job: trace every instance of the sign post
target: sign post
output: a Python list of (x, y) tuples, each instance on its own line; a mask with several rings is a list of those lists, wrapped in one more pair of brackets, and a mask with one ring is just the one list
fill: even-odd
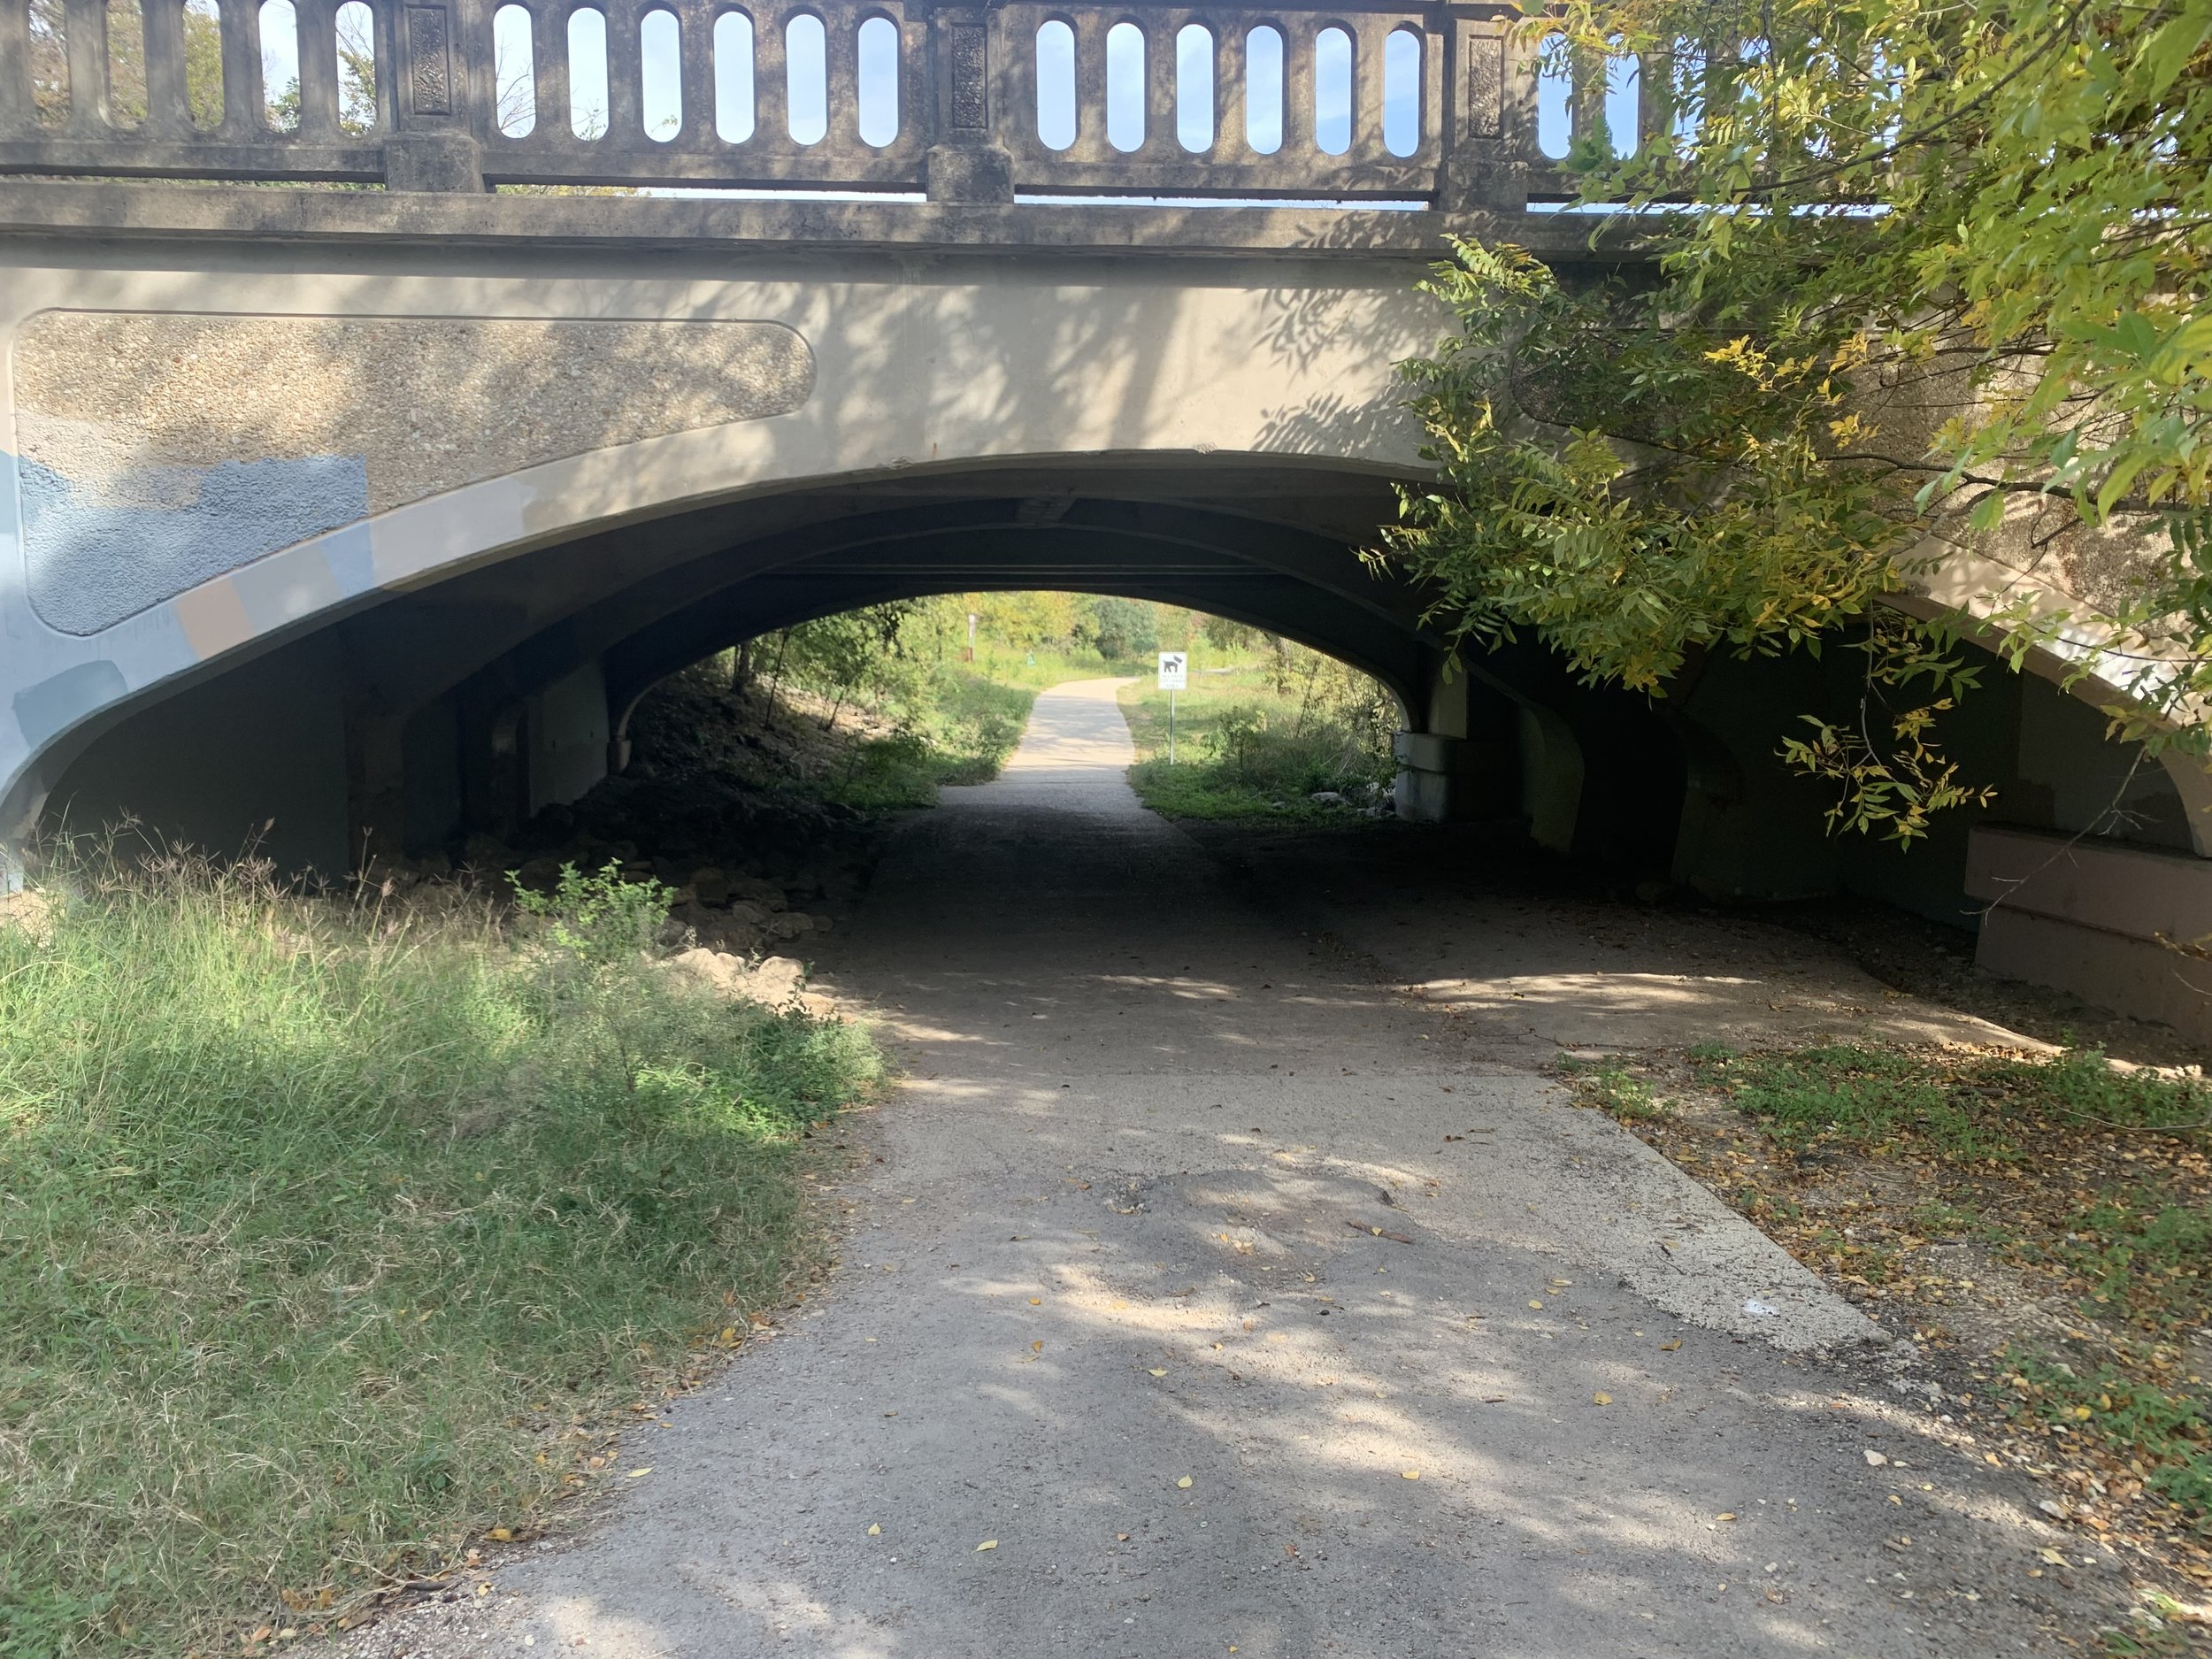
[(1158, 687), (1169, 694), (1169, 758), (1171, 764), (1175, 764), (1175, 693), (1187, 687), (1187, 653), (1180, 651), (1160, 651), (1158, 655)]

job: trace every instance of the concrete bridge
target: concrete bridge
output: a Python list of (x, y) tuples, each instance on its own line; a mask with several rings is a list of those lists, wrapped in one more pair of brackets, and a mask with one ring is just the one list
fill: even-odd
[[(130, 814), (219, 848), (257, 835), (285, 863), (343, 871), (370, 849), (445, 847), (578, 795), (624, 760), (627, 712), (657, 679), (723, 646), (796, 620), (901, 595), (1049, 586), (1164, 600), (1261, 624), (1368, 669), (1402, 703), (1401, 810), (1416, 817), (1519, 816), (1543, 846), (1722, 895), (1783, 898), (1855, 888), (1956, 923), (2006, 895), (1980, 933), (1985, 962), (2212, 1034), (2191, 964), (2153, 941), (2212, 933), (2212, 792), (2192, 767), (2134, 767), (2088, 700), (1999, 672), (1963, 712), (1954, 747), (2001, 805), (1911, 854), (1822, 835), (1819, 798), (1772, 758), (1791, 715), (1856, 701), (1843, 663), (1701, 661), (1659, 703), (1580, 685), (1543, 649), (1510, 647), (1451, 675), (1425, 597), (1358, 559), (1420, 461), (1391, 373), (1448, 322), (1412, 285), (1451, 232), (1518, 242), (1561, 263), (1601, 267), (1638, 255), (1558, 205), (1534, 58), (1500, 4), (1298, 10), (765, 4), (741, 12), (716, 0), (296, 2), (292, 19), (234, 0), (142, 0), (143, 39), (111, 37), (107, 0), (0, 7), (0, 843)], [(1643, 123), (1593, 75), (1556, 99), (1556, 121)]]

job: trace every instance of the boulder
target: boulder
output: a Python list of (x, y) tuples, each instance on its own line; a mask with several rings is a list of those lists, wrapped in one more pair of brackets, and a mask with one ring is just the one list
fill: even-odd
[(797, 960), (772, 956), (750, 966), (741, 957), (703, 948), (694, 948), (670, 957), (666, 965), (672, 973), (708, 987), (731, 1000), (741, 999), (780, 1010), (798, 1003), (814, 1013), (827, 1012), (827, 1000), (805, 994), (805, 969)]
[(748, 875), (733, 878), (730, 884), (733, 896), (758, 905), (765, 911), (780, 911), (788, 908), (788, 901), (781, 885), (759, 877)]

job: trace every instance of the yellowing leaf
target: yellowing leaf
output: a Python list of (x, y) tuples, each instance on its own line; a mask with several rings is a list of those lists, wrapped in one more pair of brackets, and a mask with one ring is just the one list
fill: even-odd
[(1041, 1353), (1044, 1345), (1041, 1340), (1032, 1341), (1033, 1351)]
[(1526, 1305), (1532, 1310), (1541, 1310), (1544, 1305), (1540, 1300), (1531, 1299)]
[(881, 1532), (880, 1524), (872, 1524), (867, 1530), (867, 1536), (879, 1536)]
[(2067, 1558), (2055, 1549), (2047, 1548), (2040, 1550), (2039, 1558), (2047, 1563), (2061, 1566), (2070, 1565)]
[(1683, 1342), (1681, 1339), (1675, 1339), (1659, 1345), (1661, 1351), (1671, 1352), (1678, 1350), (1682, 1348)]
[(1410, 1481), (1417, 1481), (1421, 1478), (1418, 1470), (1409, 1469), (1402, 1471), (1402, 1479)]
[(1737, 1512), (1721, 1512), (1716, 1517), (1717, 1521), (1723, 1522), (1732, 1522), (1738, 1518)]
[(974, 1554), (995, 1550), (998, 1546), (998, 1540), (994, 1539), (982, 1541), (976, 1547)]
[(1593, 1400), (1594, 1404), (1601, 1407), (1609, 1406), (1613, 1402), (1613, 1397), (1609, 1394), (1601, 1391), (1594, 1394)]
[(1164, 1377), (1167, 1373), (1165, 1368), (1150, 1368), (1148, 1373), (1156, 1378)]
[(1187, 1475), (1179, 1479), (1176, 1484), (1179, 1489), (1189, 1489), (1193, 1484), (1193, 1478)]
[(1030, 1305), (1034, 1306), (1038, 1306), (1041, 1305), (1041, 1299), (1033, 1297), (1029, 1299)]
[(504, 1526), (491, 1528), (486, 1535), (490, 1540), (502, 1542), (511, 1541), (514, 1535), (511, 1528)]
[(628, 1471), (626, 1478), (634, 1479), (649, 1475), (652, 1471), (650, 1465)]

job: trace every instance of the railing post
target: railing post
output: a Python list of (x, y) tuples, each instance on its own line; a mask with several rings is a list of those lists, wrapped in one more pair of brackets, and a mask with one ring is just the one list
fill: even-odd
[(1447, 50), (1446, 146), (1440, 181), (1439, 207), (1447, 211), (1524, 211), (1527, 202), (1529, 155), (1535, 139), (1534, 60), (1529, 47), (1516, 35), (1518, 7), (1480, 4), (1458, 4), (1446, 10)]
[(926, 191), (931, 203), (984, 204), (1010, 204), (1014, 200), (1012, 158), (997, 137), (1001, 79), (992, 60), (992, 19), (980, 5), (932, 6), (927, 14), (933, 139), (925, 161)]
[(384, 142), (387, 188), (395, 191), (481, 192), (484, 188), (481, 148), (470, 128), (470, 85), (485, 83), (489, 76), (471, 74), (470, 53), (489, 54), (488, 30), (479, 42), (464, 33), (464, 0), (382, 0), (382, 7), (395, 15), (391, 37), (398, 59), (391, 128)]

